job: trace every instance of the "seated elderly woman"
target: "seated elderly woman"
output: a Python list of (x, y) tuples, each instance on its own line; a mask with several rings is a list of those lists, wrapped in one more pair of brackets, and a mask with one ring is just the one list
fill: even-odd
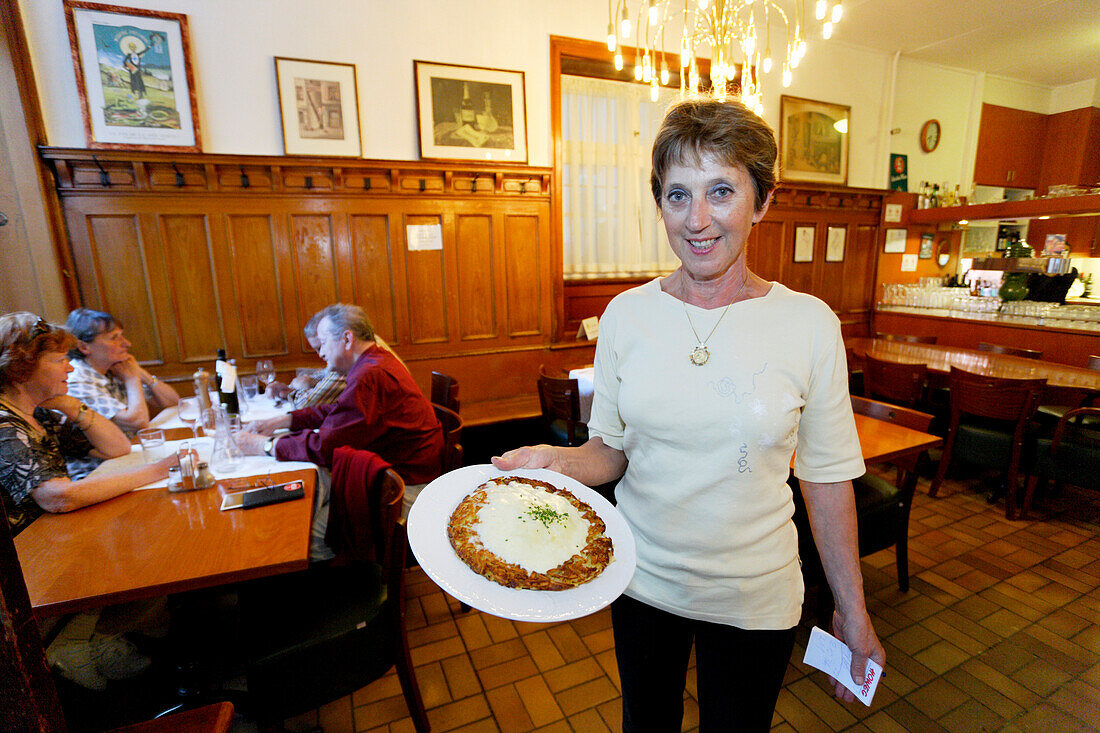
[[(164, 408), (176, 405), (180, 399), (174, 389), (140, 366), (129, 350), (131, 343), (124, 337), (122, 324), (108, 313), (82, 308), (70, 312), (65, 326), (77, 340), (68, 353), (74, 370), (68, 376), (69, 394), (112, 421), (130, 437), (149, 425), (149, 420)], [(69, 460), (68, 465), (69, 476), (80, 479), (95, 468), (99, 461), (93, 458)]]
[[(116, 425), (68, 393), (67, 375), (73, 370), (66, 355), (75, 340), (68, 332), (31, 313), (21, 312), (0, 316), (0, 493), (12, 533), (17, 534), (45, 512), (67, 512), (119, 496), (147, 483), (165, 478), (176, 456), (109, 476), (71, 480), (66, 472), (65, 459), (92, 456), (100, 460), (130, 453), (131, 442)], [(117, 633), (94, 636), (98, 614), (80, 614), (68, 624), (50, 647), (46, 657), (65, 677), (92, 689), (105, 689), (107, 679), (129, 677), (147, 667), (150, 661)]]

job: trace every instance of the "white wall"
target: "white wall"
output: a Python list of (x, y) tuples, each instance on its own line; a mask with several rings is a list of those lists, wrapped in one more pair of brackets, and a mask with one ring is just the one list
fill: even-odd
[[(277, 155), (283, 150), (272, 56), (276, 55), (356, 64), (364, 157), (403, 160), (419, 158), (415, 118), (413, 59), (520, 70), (526, 74), (529, 163), (541, 166), (551, 165), (552, 144), (549, 126), (549, 38), (550, 34), (604, 41), (608, 6), (601, 0), (161, 0), (127, 0), (127, 5), (188, 14), (204, 152)], [(900, 58), (892, 86), (893, 57), (830, 41), (812, 40), (790, 88), (782, 90), (776, 71), (762, 79), (765, 119), (776, 125), (781, 93), (851, 106), (849, 186), (886, 187), (890, 152), (909, 154), (911, 190), (922, 180), (959, 183), (968, 191), (981, 101), (1047, 112), (1052, 103), (1049, 89)], [(50, 145), (82, 148), (85, 143), (62, 7), (58, 0), (20, 0), (37, 74)], [(917, 135), (924, 120), (939, 118), (944, 136), (938, 149), (929, 155), (920, 151)], [(1060, 105), (1096, 95), (1095, 84), (1086, 89), (1079, 84), (1059, 95)]]

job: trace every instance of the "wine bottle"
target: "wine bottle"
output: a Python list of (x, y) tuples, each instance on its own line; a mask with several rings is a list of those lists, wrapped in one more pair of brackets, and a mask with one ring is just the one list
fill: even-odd
[(217, 355), (214, 366), (214, 380), (216, 389), (220, 392), (221, 390), (222, 378), (224, 369), (227, 363), (227, 354), (226, 349), (220, 347), (217, 351)]
[(466, 124), (473, 125), (476, 121), (476, 114), (472, 100), (470, 95), (468, 82), (463, 82), (463, 97), (460, 109), (460, 120), (462, 124)]
[(237, 368), (234, 360), (230, 360), (224, 363), (220, 384), (218, 389), (220, 402), (226, 407), (227, 414), (240, 414), (240, 408), (237, 393)]

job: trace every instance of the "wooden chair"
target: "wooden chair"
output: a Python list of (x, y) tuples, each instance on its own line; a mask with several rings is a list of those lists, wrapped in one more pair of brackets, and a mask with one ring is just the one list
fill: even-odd
[(1100, 431), (1085, 426), (1082, 418), (1089, 417), (1100, 423), (1100, 407), (1086, 407), (1068, 411), (1062, 417), (1056, 427), (1052, 437), (1041, 437), (1036, 441), (1035, 454), (1019, 515), (1021, 519), (1026, 518), (1037, 487), (1052, 479), (1058, 484), (1067, 483), (1087, 489), (1100, 489)]
[(542, 414), (550, 440), (554, 444), (568, 446), (577, 446), (586, 442), (588, 438), (586, 425), (580, 419), (579, 387), (576, 379), (563, 378), (549, 375), (546, 365), (542, 365), (539, 370), (538, 389)]
[(875, 332), (874, 337), (876, 339), (923, 344), (937, 344), (937, 336), (933, 335), (891, 334)]
[(461, 467), (463, 463), (463, 448), (461, 444), (461, 435), (463, 422), (458, 413), (442, 405), (433, 403), (433, 409), (443, 428), (444, 440), (444, 446), (441, 469), (441, 475)]
[(395, 667), (416, 731), (423, 733), (430, 728), (411, 660), (405, 620), (404, 574), (407, 540), (405, 525), (400, 520), (405, 484), (395, 470), (387, 468), (380, 491), (371, 492), (372, 504), (363, 521), (370, 521), (376, 561), (340, 565), (319, 563), (300, 573), (272, 577), (243, 585), (239, 590), (248, 711), (262, 721), (279, 722), (347, 695), (378, 679)]
[(431, 394), (430, 401), (434, 404), (441, 405), (456, 413), (460, 412), (460, 405), (458, 397), (459, 387), (457, 380), (453, 377), (442, 372), (432, 371), (431, 376)]
[[(908, 521), (921, 463), (927, 460), (927, 454), (896, 462), (898, 480), (891, 482), (870, 471), (853, 481), (859, 545), (858, 550), (861, 557), (889, 548), (895, 547), (898, 587), (905, 593), (909, 588), (908, 555)], [(805, 505), (797, 481), (792, 475), (790, 481), (795, 503), (794, 521), (798, 531), (800, 559), (807, 587), (819, 587), (815, 611), (819, 623), (829, 623), (832, 615), (833, 601), (812, 534)], [(856, 413), (926, 432), (932, 418), (929, 414), (852, 395), (852, 407)]]
[[(0, 501), (0, 661), (0, 729), (18, 731), (65, 731), (68, 727), (53, 678), (46, 663), (45, 650), (33, 613), (4, 506)], [(233, 723), (234, 707), (230, 702), (221, 702), (114, 729), (110, 733), (228, 733)]]
[(989, 342), (979, 342), (977, 350), (992, 353), (996, 353), (1033, 359), (1037, 360), (1042, 358), (1042, 351), (1018, 347), (1013, 347), (988, 343)]
[(868, 354), (864, 358), (863, 392), (866, 397), (883, 400), (909, 408), (915, 408), (923, 399), (928, 366), (924, 364), (907, 364), (877, 359)]
[(1012, 379), (982, 376), (952, 367), (949, 378), (950, 400), (950, 419), (942, 456), (928, 493), (936, 496), (954, 456), (962, 456), (968, 462), (1005, 471), (1006, 499), (1006, 516), (1011, 519), (1016, 517), (1017, 480), (1030, 421), (1035, 411), (1040, 392), (1045, 384), (1045, 379)]
[(1100, 371), (1100, 355), (1090, 355), (1088, 358), (1087, 368), (1094, 370)]

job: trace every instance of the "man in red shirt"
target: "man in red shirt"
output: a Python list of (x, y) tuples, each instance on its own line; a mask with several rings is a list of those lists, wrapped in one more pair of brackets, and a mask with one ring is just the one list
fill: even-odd
[[(252, 424), (239, 438), (243, 452), (255, 455), (266, 453), (286, 461), (308, 461), (331, 468), (333, 450), (345, 446), (373, 451), (392, 465), (408, 484), (424, 483), (438, 476), (443, 445), (442, 430), (430, 403), (420, 390), (407, 369), (394, 354), (376, 344), (372, 327), (361, 307), (337, 303), (324, 309), (317, 327), (318, 352), (330, 370), (346, 375), (347, 386), (334, 403), (296, 410), (287, 415)], [(291, 432), (273, 438), (275, 431), (286, 428)]]

